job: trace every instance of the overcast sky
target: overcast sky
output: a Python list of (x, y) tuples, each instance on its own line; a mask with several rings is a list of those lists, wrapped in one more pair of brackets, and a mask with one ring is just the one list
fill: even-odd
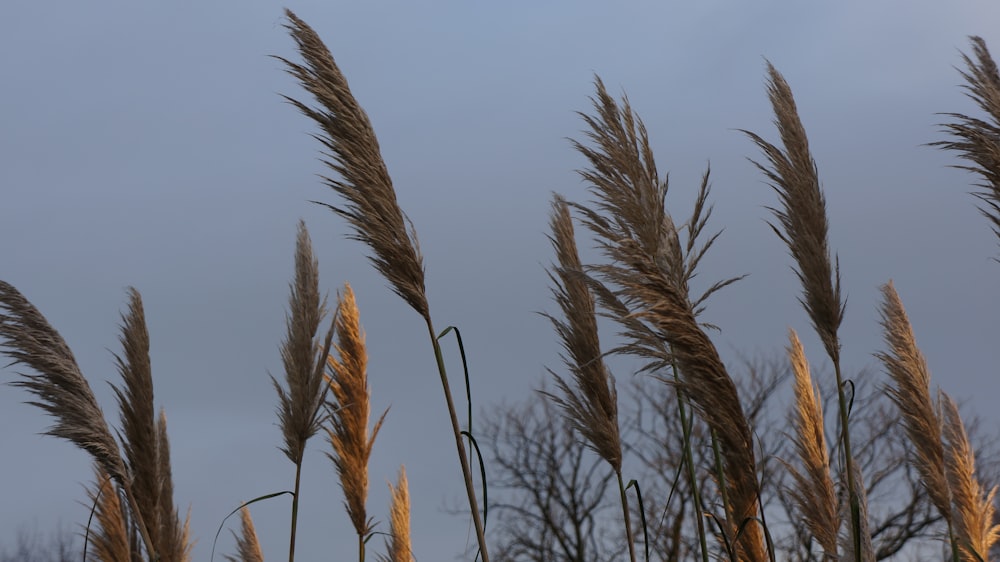
[[(938, 112), (976, 110), (959, 89), (960, 54), (974, 33), (1000, 54), (999, 7), (994, 1), (701, 2), (293, 2), (288, 6), (321, 34), (374, 123), (401, 204), (414, 222), (425, 258), (431, 312), (438, 326), (459, 325), (469, 350), (477, 410), (526, 396), (558, 362), (558, 344), (539, 310), (552, 310), (544, 268), (551, 260), (546, 235), (550, 194), (587, 199), (567, 137), (579, 138), (595, 72), (615, 95), (626, 92), (648, 126), (660, 170), (671, 172), (670, 207), (687, 216), (700, 175), (711, 161), (716, 226), (726, 231), (703, 266), (700, 283), (749, 272), (749, 277), (711, 300), (705, 319), (723, 328), (715, 340), (726, 358), (781, 350), (790, 326), (802, 333), (811, 360), (822, 366), (822, 349), (797, 301), (798, 287), (785, 249), (764, 222), (776, 198), (746, 157), (759, 155), (738, 127), (776, 139), (764, 85), (765, 57), (785, 75), (795, 93), (828, 199), (832, 247), (838, 252), (849, 306), (842, 330), (847, 370), (872, 367), (881, 343), (877, 322), (878, 286), (893, 277), (938, 384), (996, 427), (997, 369), (998, 246), (968, 193), (975, 178), (952, 168), (954, 157), (923, 145), (941, 138)], [(421, 561), (451, 560), (473, 540), (466, 522), (444, 512), (465, 500), (433, 357), (420, 319), (374, 272), (338, 217), (308, 200), (335, 201), (322, 183), (313, 126), (279, 96), (305, 96), (271, 54), (296, 59), (278, 2), (54, 2), (15, 0), (0, 4), (0, 278), (17, 286), (66, 338), (112, 421), (117, 421), (107, 381), (118, 382), (113, 360), (127, 286), (137, 287), (145, 300), (157, 401), (169, 418), (177, 505), (190, 508), (196, 560), (207, 560), (216, 527), (241, 500), (292, 487), (293, 468), (281, 452), (269, 374), (282, 375), (279, 355), (297, 220), (306, 220), (320, 264), (322, 288), (333, 296), (346, 280), (355, 288), (369, 346), (373, 412), (392, 406), (371, 459), (369, 513), (385, 522), (388, 503), (386, 484), (405, 463), (412, 487), (414, 550)], [(0, 387), (0, 545), (12, 541), (18, 527), (71, 528), (86, 521), (83, 486), (92, 478), (89, 458), (69, 444), (40, 434), (50, 423), (19, 388)], [(356, 547), (324, 441), (317, 439), (307, 452), (298, 544), (301, 560), (352, 556)], [(253, 511), (268, 559), (285, 555), (289, 501), (283, 497)], [(219, 549), (232, 553), (232, 541), (225, 535)]]

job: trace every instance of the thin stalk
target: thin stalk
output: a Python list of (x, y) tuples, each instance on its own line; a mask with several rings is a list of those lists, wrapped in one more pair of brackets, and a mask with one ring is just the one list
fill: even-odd
[(359, 544), (359, 562), (365, 562), (366, 548), (366, 544), (364, 535), (358, 534)]
[(300, 487), (300, 480), (302, 461), (295, 464), (296, 466), (294, 489), (291, 512), (290, 544), (289, 547), (289, 562), (294, 562), (296, 540), (298, 507)]
[[(721, 451), (715, 430), (712, 430), (711, 435), (712, 445), (720, 491), (723, 503), (724, 512), (728, 519), (731, 509), (727, 487), (723, 460)], [(732, 539), (734, 551), (738, 552), (738, 548), (736, 544), (736, 537), (733, 535)], [(737, 530), (742, 522), (731, 521), (735, 523)]]
[(845, 459), (849, 502), (852, 520), (853, 538), (856, 562), (862, 562), (861, 537), (860, 502), (858, 497), (853, 468), (853, 456), (848, 423), (849, 419), (848, 405), (844, 392), (843, 382), (839, 357), (833, 357), (838, 390), (838, 399), (840, 412), (841, 432), (841, 440), (843, 445)]
[(465, 448), (451, 391), (440, 345), (436, 337), (434, 329), (429, 317), (426, 317), (426, 323), (433, 348), (451, 421), (458, 454), (461, 465), (470, 507), (483, 562), (489, 562), (484, 530), (481, 519), (470, 467)]
[(159, 557), (153, 547), (152, 541), (149, 535), (144, 521), (141, 514), (137, 508), (137, 503), (128, 485), (121, 487), (126, 495), (126, 499), (132, 508), (142, 540), (145, 546), (151, 562), (159, 562)]
[[(686, 408), (686, 400), (681, 389), (677, 387), (678, 410), (682, 428), (683, 446), (683, 461), (687, 468), (688, 474), (692, 489), (692, 499), (694, 506), (702, 560), (704, 562), (709, 562), (707, 539), (702, 508), (700, 491), (698, 485), (691, 444), (691, 426), (688, 422)], [(679, 380), (675, 369), (674, 370), (675, 380)]]
[(626, 531), (628, 548), (631, 562), (636, 562), (635, 550), (631, 526), (630, 516), (625, 488), (621, 472), (620, 470), (616, 470), (616, 474), (618, 482), (625, 526)]

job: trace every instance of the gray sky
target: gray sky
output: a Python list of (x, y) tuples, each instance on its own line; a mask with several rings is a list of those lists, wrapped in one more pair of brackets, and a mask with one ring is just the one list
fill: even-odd
[[(750, 277), (712, 299), (705, 319), (723, 328), (716, 342), (727, 358), (783, 348), (789, 326), (800, 331), (812, 360), (822, 366), (822, 350), (797, 302), (798, 288), (785, 249), (764, 222), (776, 197), (745, 157), (759, 155), (737, 127), (776, 139), (764, 87), (765, 56), (783, 73), (793, 88), (827, 194), (832, 245), (839, 254), (849, 309), (842, 330), (847, 369), (875, 366), (871, 355), (881, 346), (877, 323), (878, 285), (894, 278), (936, 382), (995, 427), (996, 365), (997, 244), (967, 193), (974, 177), (947, 167), (957, 160), (922, 144), (941, 139), (936, 112), (975, 110), (958, 87), (959, 52), (976, 33), (1000, 54), (995, 2), (814, 2), (294, 2), (288, 6), (320, 32), (373, 121), (402, 206), (416, 226), (425, 258), (430, 307), (438, 326), (460, 325), (468, 346), (478, 408), (525, 396), (558, 361), (558, 345), (539, 310), (552, 310), (543, 266), (551, 260), (545, 235), (551, 191), (582, 201), (587, 196), (575, 170), (584, 164), (565, 139), (579, 135), (595, 72), (615, 94), (625, 91), (649, 128), (659, 168), (671, 174), (670, 206), (685, 217), (706, 162), (713, 164), (714, 225), (726, 230), (701, 272), (701, 282), (749, 272)], [(0, 122), (0, 278), (17, 286), (63, 334), (111, 418), (116, 416), (106, 380), (117, 382), (113, 359), (126, 286), (136, 286), (145, 299), (157, 400), (169, 417), (177, 505), (191, 508), (196, 560), (206, 560), (219, 520), (243, 499), (292, 487), (293, 467), (282, 454), (268, 372), (281, 376), (279, 353), (297, 220), (306, 219), (330, 297), (347, 280), (354, 286), (368, 338), (374, 412), (392, 406), (372, 456), (369, 513), (386, 521), (389, 481), (405, 463), (412, 487), (414, 548), (419, 560), (449, 560), (474, 539), (465, 522), (443, 511), (462, 504), (464, 493), (433, 359), (420, 318), (377, 277), (338, 217), (307, 200), (335, 201), (315, 175), (323, 172), (311, 124), (278, 96), (305, 97), (270, 54), (295, 58), (279, 4), (269, 2), (12, 2), (0, 5), (0, 67), (4, 74)], [(50, 423), (18, 388), (0, 387), (1, 544), (10, 542), (20, 524), (46, 529), (86, 522), (83, 485), (91, 480), (89, 457), (65, 442), (39, 435)], [(316, 439), (307, 454), (298, 549), (303, 560), (353, 555), (356, 547), (324, 441)], [(253, 512), (269, 559), (286, 552), (288, 499), (265, 502)]]

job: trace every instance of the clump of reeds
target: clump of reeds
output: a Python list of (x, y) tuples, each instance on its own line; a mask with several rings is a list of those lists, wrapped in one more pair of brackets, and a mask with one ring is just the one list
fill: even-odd
[(619, 427), (617, 397), (614, 380), (604, 361), (599, 339), (595, 302), (586, 283), (575, 240), (574, 230), (568, 206), (564, 199), (555, 195), (550, 220), (550, 238), (558, 263), (549, 273), (554, 297), (562, 313), (562, 318), (547, 314), (560, 338), (564, 352), (563, 360), (572, 377), (571, 382), (554, 374), (560, 394), (548, 394), (562, 409), (571, 426), (583, 436), (587, 444), (613, 468), (618, 480), (630, 558), (634, 562), (635, 556), (629, 511), (622, 474), (622, 446)]
[[(157, 427), (153, 405), (152, 383), (148, 355), (148, 339), (140, 294), (131, 288), (129, 310), (123, 317), (121, 342), (124, 349), (124, 356), (116, 356), (124, 384), (123, 388), (115, 387), (121, 411), (124, 459), (91, 390), (64, 340), (37, 309), (12, 286), (0, 280), (0, 335), (5, 354), (16, 362), (31, 367), (37, 374), (21, 374), (21, 380), (11, 383), (24, 388), (37, 397), (31, 404), (41, 408), (56, 419), (56, 424), (45, 433), (68, 440), (89, 453), (102, 472), (115, 482), (126, 499), (128, 514), (138, 531), (149, 559), (184, 560), (191, 549), (185, 537), (173, 532), (180, 527), (171, 504), (162, 499), (165, 490), (171, 490), (169, 470), (160, 458), (160, 445), (166, 443), (165, 428)], [(160, 541), (165, 528), (171, 533), (167, 541)]]
[(956, 167), (974, 172), (982, 178), (983, 182), (978, 184), (980, 191), (973, 193), (981, 202), (980, 212), (990, 221), (995, 235), (1000, 239), (1000, 73), (983, 39), (974, 35), (970, 38), (974, 56), (962, 55), (967, 71), (959, 71), (967, 83), (964, 87), (968, 95), (985, 114), (985, 118), (978, 118), (959, 113), (944, 113), (957, 121), (942, 125), (945, 132), (950, 134), (955, 140), (930, 143), (944, 149), (956, 151), (961, 158), (970, 164)]
[(795, 484), (791, 491), (791, 495), (809, 530), (822, 548), (825, 559), (838, 560), (838, 531), (840, 527), (836, 490), (833, 483), (822, 408), (822, 401), (818, 388), (814, 385), (803, 347), (796, 333), (790, 329), (788, 352), (794, 378), (795, 410), (795, 433), (794, 444), (803, 468), (801, 472), (789, 466)]
[(688, 243), (681, 244), (681, 232), (666, 209), (667, 182), (659, 179), (645, 127), (625, 98), (620, 106), (608, 93), (598, 77), (593, 102), (596, 115), (580, 114), (590, 129), (585, 133), (593, 147), (575, 141), (574, 145), (589, 162), (591, 167), (580, 172), (595, 198), (593, 208), (578, 204), (584, 223), (595, 235), (608, 263), (590, 268), (607, 287), (596, 287), (602, 306), (624, 326), (628, 335), (637, 334), (639, 338), (623, 350), (651, 359), (651, 369), (672, 367), (685, 400), (690, 400), (719, 443), (721, 472), (718, 476), (726, 515), (725, 537), (738, 559), (757, 561), (768, 559), (762, 529), (759, 523), (758, 487), (752, 436), (735, 387), (715, 347), (696, 318), (706, 297), (737, 279), (729, 279), (712, 285), (700, 298), (690, 298), (689, 283), (702, 257), (717, 237), (713, 236), (699, 246), (697, 242), (712, 208), (706, 205), (709, 188), (707, 172), (704, 176), (692, 217), (687, 223)]
[(237, 555), (224, 557), (230, 562), (264, 562), (264, 558), (258, 536), (248, 507), (245, 506), (240, 509), (241, 521), (241, 530), (239, 534), (234, 533), (237, 543)]
[(386, 544), (387, 553), (386, 562), (415, 562), (412, 550), (410, 531), (410, 501), (408, 484), (405, 467), (401, 466), (396, 486), (389, 484), (391, 498), (390, 511), (390, 537)]
[(279, 57), (289, 71), (320, 106), (315, 108), (289, 97), (285, 98), (317, 124), (322, 132), (315, 137), (324, 145), (325, 165), (335, 173), (335, 177), (324, 177), (324, 181), (346, 202), (343, 206), (324, 204), (346, 220), (353, 230), (352, 237), (365, 243), (372, 251), (370, 259), (375, 267), (389, 282), (393, 290), (407, 302), (425, 321), (437, 364), (461, 467), (472, 517), (483, 562), (489, 562), (484, 530), (470, 468), (437, 334), (434, 329), (426, 296), (423, 265), (415, 232), (398, 204), (392, 182), (380, 152), (378, 141), (369, 119), (352, 94), (346, 79), (327, 48), (313, 28), (286, 9), (289, 30), (304, 61), (302, 65)]
[(281, 346), (281, 354), (285, 373), (284, 380), (287, 390), (272, 375), (271, 380), (279, 398), (278, 417), (284, 440), (283, 452), (295, 466), (295, 471), (289, 547), (289, 560), (294, 560), (302, 462), (307, 441), (320, 430), (324, 390), (323, 380), (325, 361), (333, 338), (333, 325), (322, 341), (318, 337), (319, 327), (325, 315), (325, 299), (320, 297), (318, 262), (313, 255), (311, 241), (304, 222), (299, 221), (295, 254), (295, 274), (289, 299), (289, 312), (286, 318), (287, 334)]
[(326, 432), (334, 454), (327, 454), (334, 464), (344, 493), (347, 512), (358, 536), (360, 558), (363, 562), (366, 541), (372, 530), (372, 521), (368, 518), (365, 505), (368, 491), (368, 462), (375, 439), (384, 420), (385, 413), (377, 420), (369, 435), (370, 397), (367, 375), (367, 352), (354, 294), (348, 283), (339, 297), (336, 323), (337, 343), (335, 347), (338, 357), (329, 356), (327, 362), (332, 373), (327, 380), (334, 399), (328, 404), (331, 412)]

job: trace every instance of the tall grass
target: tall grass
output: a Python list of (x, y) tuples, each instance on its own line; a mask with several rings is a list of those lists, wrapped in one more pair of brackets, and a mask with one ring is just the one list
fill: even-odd
[[(709, 297), (741, 277), (726, 278), (694, 291), (699, 265), (719, 235), (705, 233), (711, 213), (709, 171), (701, 178), (690, 214), (679, 223), (667, 202), (669, 182), (657, 167), (646, 128), (626, 96), (615, 100), (598, 77), (582, 140), (572, 142), (587, 164), (580, 172), (592, 199), (573, 203), (556, 194), (550, 215), (550, 239), (556, 258), (549, 273), (557, 314), (547, 314), (562, 345), (564, 368), (551, 370), (557, 391), (547, 393), (570, 427), (610, 470), (607, 477), (571, 480), (605, 483), (617, 477), (626, 550), (631, 561), (638, 559), (632, 513), (647, 517), (642, 504), (629, 506), (623, 468), (629, 451), (608, 356), (631, 355), (642, 359), (638, 373), (649, 374), (676, 392), (677, 432), (682, 435), (682, 462), (672, 463), (688, 477), (693, 507), (685, 530), (697, 534), (701, 558), (759, 562), (778, 558), (768, 521), (757, 438), (737, 384), (700, 317)], [(115, 359), (122, 382), (113, 388), (120, 418), (113, 431), (67, 344), (41, 313), (14, 287), (0, 280), (0, 349), (16, 364), (31, 370), (14, 380), (55, 423), (46, 433), (69, 441), (92, 456), (96, 478), (87, 492), (95, 518), (86, 555), (97, 561), (190, 561), (192, 539), (174, 504), (166, 415), (156, 409), (145, 314), (139, 291), (130, 288)], [(756, 164), (778, 196), (771, 227), (790, 252), (802, 290), (799, 299), (833, 367), (838, 426), (830, 444), (821, 394), (798, 334), (790, 330), (787, 351), (793, 383), (793, 459), (781, 459), (789, 477), (788, 497), (822, 560), (875, 560), (866, 483), (882, 475), (865, 473), (855, 454), (850, 416), (856, 390), (842, 369), (840, 329), (845, 313), (838, 260), (829, 247), (826, 198), (790, 85), (772, 64), (767, 63), (767, 90), (781, 144), (744, 130), (764, 159)], [(363, 562), (378, 527), (367, 506), (371, 452), (386, 414), (372, 424), (366, 343), (353, 290), (346, 284), (326, 334), (320, 334), (327, 312), (311, 241), (304, 223), (299, 223), (281, 359), (284, 379), (273, 378), (283, 453), (296, 466), (290, 518), (289, 561), (295, 560), (302, 468), (309, 440), (323, 429)], [(330, 207), (369, 248), (371, 262), (400, 297), (424, 319), (437, 366), (477, 538), (477, 556), (488, 562), (487, 535), (463, 438), (472, 438), (472, 428), (461, 429), (426, 295), (423, 261), (413, 228), (400, 207), (372, 125), (316, 31), (288, 11), (288, 27), (304, 63), (281, 59), (317, 105), (285, 98), (319, 127), (326, 165), (334, 174), (323, 181), (342, 201)], [(877, 355), (888, 376), (887, 394), (900, 413), (911, 447), (910, 461), (941, 520), (950, 558), (955, 561), (987, 560), (1000, 535), (995, 508), (996, 489), (977, 474), (975, 452), (954, 400), (943, 392), (932, 393), (930, 372), (893, 282), (882, 286), (881, 320), (885, 349)], [(949, 113), (956, 121), (943, 127), (953, 138), (933, 144), (956, 152), (983, 181), (975, 196), (1000, 237), (1000, 75), (982, 39), (972, 37), (973, 57), (965, 56), (968, 94), (988, 118)], [(391, 490), (384, 560), (413, 562), (409, 484), (403, 468)], [(245, 504), (234, 560), (262, 562), (261, 542)], [(597, 263), (582, 263), (574, 224), (582, 225), (592, 236), (599, 256)], [(599, 328), (601, 315), (614, 319), (619, 330), (614, 347), (603, 349)], [(708, 436), (708, 446), (695, 455), (694, 424)]]

